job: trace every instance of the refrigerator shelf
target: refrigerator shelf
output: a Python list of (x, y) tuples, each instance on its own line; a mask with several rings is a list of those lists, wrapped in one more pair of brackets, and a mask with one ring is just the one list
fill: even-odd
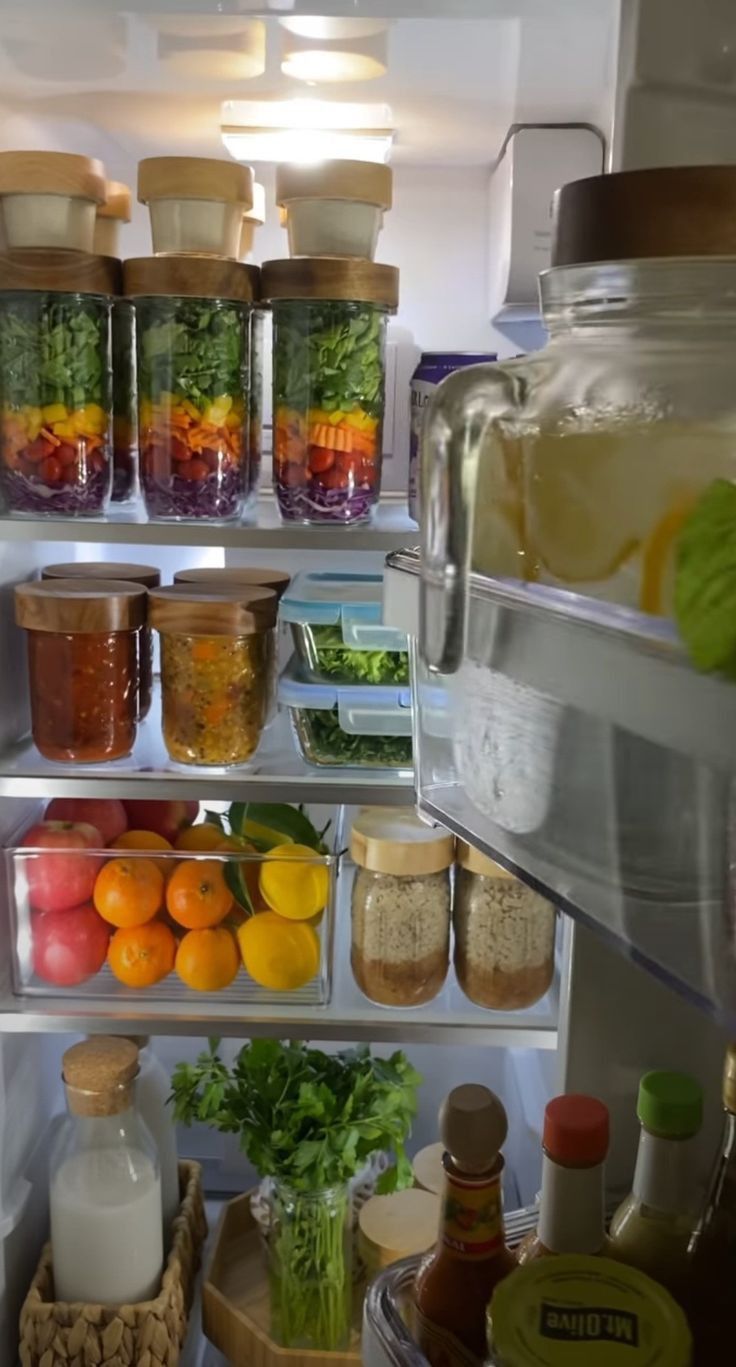
[[(736, 902), (734, 898), (735, 840), (736, 688), (725, 679), (701, 675), (689, 665), (671, 622), (543, 586), (472, 577), (461, 662), (454, 673), (431, 672), (420, 656), (422, 644), (415, 639), (415, 752), (420, 808), (515, 872), (566, 911), (732, 1030), (736, 1029)], [(386, 621), (416, 635), (419, 631), (419, 558), (403, 551), (388, 558)], [(429, 584), (424, 645), (442, 620), (432, 597), (443, 589)]]

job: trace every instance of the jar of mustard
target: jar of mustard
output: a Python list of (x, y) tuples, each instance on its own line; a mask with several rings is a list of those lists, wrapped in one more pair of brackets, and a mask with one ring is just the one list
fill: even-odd
[(275, 663), (275, 632), (278, 599), (272, 590), (256, 586), (206, 588), (198, 585), (180, 584), (150, 593), (150, 624), (160, 633), (163, 736), (170, 758), (179, 763), (209, 766), (227, 766), (245, 763), (256, 751), (267, 717)]

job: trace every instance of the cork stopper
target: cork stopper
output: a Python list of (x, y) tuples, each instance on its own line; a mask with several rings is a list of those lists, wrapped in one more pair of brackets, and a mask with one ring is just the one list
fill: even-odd
[(451, 1091), (441, 1106), (439, 1114), (439, 1129), (444, 1148), (458, 1172), (473, 1175), (490, 1172), (497, 1163), (500, 1149), (506, 1138), (508, 1127), (506, 1112), (499, 1098), (486, 1087), (478, 1084), (462, 1084)]
[(105, 1036), (98, 1036), (71, 1047), (63, 1056), (63, 1074), (69, 1107), (72, 1113), (80, 1116), (99, 1117), (118, 1114), (129, 1107), (131, 1096), (131, 1085), (138, 1071), (138, 1046), (129, 1039)]

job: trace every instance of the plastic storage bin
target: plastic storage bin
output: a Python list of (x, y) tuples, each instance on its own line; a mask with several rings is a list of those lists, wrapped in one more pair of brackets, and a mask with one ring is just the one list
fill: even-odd
[(141, 160), (138, 169), (138, 200), (149, 207), (153, 248), (155, 255), (201, 254), (233, 259), (238, 255), (244, 213), (253, 207), (253, 173), (251, 168), (230, 160), (186, 157), (154, 157)]
[(304, 573), (297, 575), (283, 597), (280, 610), (282, 622), (290, 623), (295, 647), (304, 676), (314, 682), (380, 684), (409, 682), (408, 641), (405, 634), (382, 624), (383, 575)]
[(281, 164), (276, 169), (276, 204), (285, 211), (290, 254), (294, 256), (346, 256), (373, 260), (384, 212), (392, 207), (392, 170), (386, 165), (354, 160), (330, 160), (313, 164)]
[(274, 485), (281, 516), (288, 521), (350, 524), (369, 520), (380, 494), (385, 378), (385, 336), (388, 315), (398, 304), (398, 270), (363, 260), (311, 257), (265, 263), (262, 275), (262, 294), (273, 307), (273, 411)]
[(279, 680), (278, 702), (289, 709), (297, 745), (305, 760), (319, 766), (403, 769), (412, 765), (411, 689), (394, 686), (339, 686), (306, 682), (292, 663)]
[(5, 151), (0, 154), (0, 239), (9, 249), (24, 248), (66, 249), (88, 253), (96, 250), (93, 245), (96, 215), (106, 196), (106, 185), (103, 166), (98, 160), (74, 154), (54, 152)]

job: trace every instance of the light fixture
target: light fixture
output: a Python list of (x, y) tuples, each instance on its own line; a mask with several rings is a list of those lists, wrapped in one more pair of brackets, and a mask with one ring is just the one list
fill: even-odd
[(389, 22), (384, 19), (337, 18), (310, 16), (298, 16), (279, 19), (279, 24), (290, 33), (312, 41), (329, 41), (367, 38), (386, 31)]
[(266, 30), (262, 20), (237, 17), (186, 15), (156, 16), (152, 21), (158, 30), (158, 56), (161, 66), (176, 76), (202, 80), (239, 80), (252, 79), (264, 74), (266, 63)]
[(332, 41), (318, 40), (316, 46), (313, 39), (288, 31), (283, 36), (281, 70), (285, 75), (299, 80), (319, 82), (349, 82), (373, 79), (385, 75), (387, 70), (387, 37), (384, 31), (365, 36), (336, 39)]
[(303, 163), (338, 158), (383, 162), (389, 160), (394, 134), (391, 111), (385, 104), (336, 102), (307, 99), (277, 101), (225, 101), (221, 113), (221, 135), (225, 148), (235, 159), (247, 162), (271, 162), (294, 161)]

